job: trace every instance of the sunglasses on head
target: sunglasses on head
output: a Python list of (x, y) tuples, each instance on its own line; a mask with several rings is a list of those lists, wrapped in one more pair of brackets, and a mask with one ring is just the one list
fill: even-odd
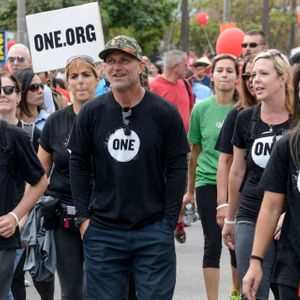
[(80, 55), (76, 56), (73, 56), (68, 59), (66, 64), (66, 68), (68, 68), (72, 62), (73, 62), (78, 59), (80, 59), (88, 63), (94, 67), (96, 67), (94, 61), (92, 57), (85, 55)]
[(244, 81), (246, 81), (250, 79), (251, 78), (251, 74), (249, 73), (243, 73), (241, 76)]
[(43, 91), (44, 89), (44, 84), (42, 83), (33, 83), (35, 84), (31, 84), (29, 87), (29, 89), (31, 92), (35, 92), (39, 90), (40, 87)]
[(254, 42), (252, 43), (242, 43), (241, 46), (243, 48), (247, 48), (249, 46), (251, 48), (255, 48), (260, 45), (263, 45), (264, 43), (259, 44)]
[(14, 63), (15, 60), (19, 61), (17, 62), (19, 63), (23, 63), (25, 62), (25, 58), (24, 57), (14, 56), (16, 57), (11, 56), (6, 59), (11, 63)]
[(282, 52), (278, 51), (280, 50), (275, 49), (270, 49), (263, 51), (271, 56), (276, 57), (274, 56), (279, 56), (282, 60), (283, 58)]
[(9, 95), (13, 94), (14, 90), (15, 92), (15, 87), (13, 86), (2, 86), (0, 90), (0, 94)]

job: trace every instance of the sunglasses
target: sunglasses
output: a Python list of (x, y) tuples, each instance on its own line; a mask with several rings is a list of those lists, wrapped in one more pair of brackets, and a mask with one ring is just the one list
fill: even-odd
[(259, 44), (254, 42), (252, 43), (242, 43), (241, 46), (243, 48), (247, 48), (249, 46), (251, 48), (256, 48), (257, 46), (265, 44), (266, 43), (263, 43)]
[(37, 92), (39, 89), (40, 87), (43, 91), (44, 89), (44, 84), (42, 83), (33, 83), (35, 84), (31, 84), (29, 87), (29, 90), (32, 92)]
[(246, 81), (250, 79), (251, 78), (251, 74), (249, 73), (243, 73), (241, 76), (244, 81)]
[(132, 113), (131, 112), (131, 108), (129, 107), (124, 107), (122, 110), (122, 121), (124, 133), (127, 137), (128, 136), (131, 134), (131, 125), (130, 118)]
[(23, 57), (16, 56), (16, 57), (11, 56), (6, 59), (11, 63), (14, 63), (16, 59), (18, 62), (19, 63), (23, 63), (25, 62), (25, 58)]
[(275, 57), (273, 56), (278, 56), (282, 59), (283, 59), (283, 55), (279, 50), (275, 49), (269, 49), (264, 51), (262, 51), (268, 54), (269, 55)]
[(95, 63), (92, 57), (85, 55), (80, 55), (76, 56), (73, 56), (68, 59), (66, 63), (66, 68), (68, 68), (72, 62), (73, 62), (78, 59), (80, 59), (88, 63), (94, 67), (96, 67)]
[(0, 90), (0, 96), (3, 92), (4, 95), (9, 95), (13, 94), (14, 90), (15, 92), (15, 87), (13, 86), (2, 86)]

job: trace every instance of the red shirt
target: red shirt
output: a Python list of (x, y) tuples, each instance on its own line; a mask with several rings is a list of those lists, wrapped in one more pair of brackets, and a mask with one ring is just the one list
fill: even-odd
[(55, 89), (57, 91), (67, 98), (67, 99), (70, 103), (70, 96), (69, 91), (66, 90), (57, 85)]
[(191, 88), (188, 82), (186, 81), (188, 86), (188, 90), (183, 80), (178, 80), (177, 83), (170, 82), (161, 76), (157, 76), (150, 84), (150, 87), (152, 92), (164, 98), (176, 106), (182, 118), (185, 128), (186, 132), (188, 132), (191, 111), (193, 106), (194, 100)]

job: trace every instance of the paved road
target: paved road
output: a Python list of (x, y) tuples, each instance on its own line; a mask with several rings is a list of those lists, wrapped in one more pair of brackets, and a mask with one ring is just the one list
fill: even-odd
[[(206, 298), (205, 290), (201, 266), (202, 265), (203, 245), (203, 238), (202, 234), (201, 223), (197, 222), (190, 227), (186, 228), (187, 236), (187, 240), (185, 244), (178, 244), (176, 241), (177, 263), (177, 283), (173, 300), (205, 300)], [(221, 264), (220, 288), (219, 297), (220, 300), (225, 300), (229, 299), (228, 295), (231, 287), (230, 262), (229, 254), (225, 246), (223, 249)], [(27, 288), (27, 300), (39, 300), (37, 293), (32, 285), (31, 287)], [(60, 300), (59, 285), (57, 281), (55, 295), (55, 300)], [(270, 300), (274, 299), (270, 297)]]

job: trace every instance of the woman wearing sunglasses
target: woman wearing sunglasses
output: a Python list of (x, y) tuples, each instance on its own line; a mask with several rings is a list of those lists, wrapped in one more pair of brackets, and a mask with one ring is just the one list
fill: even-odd
[(31, 68), (27, 68), (20, 70), (16, 71), (15, 74), (21, 83), (22, 85), (21, 96), (21, 100), (19, 104), (18, 118), (25, 123), (29, 124), (33, 124), (41, 130), (42, 130), (46, 120), (49, 115), (44, 108), (43, 101), (43, 95), (44, 85), (37, 74), (35, 74)]
[[(259, 182), (269, 158), (275, 143), (290, 126), (290, 118), (292, 111), (293, 94), (290, 86), (291, 74), (291, 68), (286, 56), (274, 49), (259, 53), (254, 59), (252, 69), (252, 77), (255, 94), (257, 99), (261, 104), (240, 112), (237, 118), (233, 138), (234, 152), (233, 161), (229, 177), (229, 196), (227, 217), (223, 229), (223, 236), (225, 244), (236, 252), (239, 276), (241, 281), (249, 266), (249, 261), (257, 258), (250, 256), (251, 252), (256, 222), (264, 192), (259, 186)], [(257, 294), (257, 299), (268, 299), (271, 275), (274, 259), (276, 255), (276, 244), (273, 240), (266, 254), (263, 266), (263, 277), (261, 286)]]
[(261, 181), (261, 185), (265, 192), (257, 223), (252, 251), (252, 256), (258, 258), (250, 260), (250, 266), (246, 275), (243, 280), (243, 291), (249, 300), (256, 299), (257, 291), (261, 281), (261, 265), (264, 261), (265, 252), (271, 242), (278, 221), (282, 212), (286, 211), (285, 218), (283, 223), (281, 236), (279, 240), (276, 261), (274, 268), (273, 277), (278, 285), (280, 300), (299, 300), (300, 296), (300, 288), (299, 284), (300, 276), (300, 250), (299, 246), (300, 234), (300, 205), (299, 201), (300, 197), (300, 97), (299, 93), (300, 77), (300, 68), (295, 70), (294, 79), (294, 111), (293, 120), (290, 132), (283, 137), (276, 145), (274, 149)]
[(82, 243), (79, 231), (74, 225), (75, 209), (71, 193), (69, 173), (69, 160), (70, 154), (67, 148), (68, 141), (71, 130), (76, 117), (84, 103), (91, 99), (95, 98), (95, 93), (98, 82), (98, 75), (97, 70), (92, 58), (87, 56), (79, 56), (68, 59), (66, 70), (66, 80), (69, 90), (72, 95), (74, 100), (73, 104), (50, 115), (45, 124), (40, 140), (40, 145), (38, 155), (47, 175), (51, 173), (50, 182), (46, 194), (60, 200), (62, 210), (62, 214), (59, 218), (59, 224), (55, 230), (54, 236), (56, 245), (57, 257), (57, 270), (61, 287), (62, 299), (69, 300), (83, 300), (82, 284), (83, 280), (83, 256)]
[(194, 193), (196, 187), (196, 200), (205, 238), (204, 253), (202, 265), (207, 294), (207, 299), (212, 300), (218, 299), (218, 292), (220, 269), (219, 271), (222, 243), (221, 230), (216, 221), (217, 194), (216, 181), (217, 166), (219, 154), (214, 148), (225, 118), (235, 103), (238, 99), (238, 94), (236, 88), (239, 70), (238, 65), (234, 56), (227, 54), (223, 54), (214, 58), (212, 65), (212, 79), (215, 96), (210, 97), (200, 102), (195, 105), (192, 112), (188, 138), (192, 145), (188, 171), (188, 183), (187, 192), (184, 196), (183, 201), (185, 204), (190, 203), (194, 203)]

